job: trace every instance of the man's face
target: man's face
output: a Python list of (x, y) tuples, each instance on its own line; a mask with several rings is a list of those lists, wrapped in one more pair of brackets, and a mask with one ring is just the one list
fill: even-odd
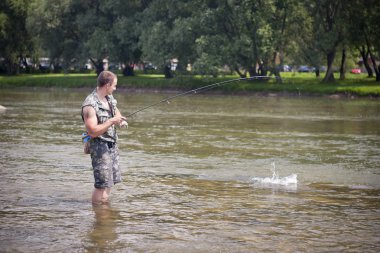
[(116, 89), (117, 83), (117, 78), (115, 78), (113, 83), (111, 84), (107, 84), (107, 93), (108, 95), (112, 95), (113, 91), (117, 90)]

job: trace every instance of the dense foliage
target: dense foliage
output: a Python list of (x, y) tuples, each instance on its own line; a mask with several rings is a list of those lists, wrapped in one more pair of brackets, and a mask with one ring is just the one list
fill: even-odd
[(334, 72), (339, 71), (339, 78), (343, 80), (347, 69), (361, 59), (370, 77), (376, 75), (376, 80), (380, 82), (380, 50), (379, 46), (380, 30), (377, 23), (380, 18), (380, 3), (375, 0), (351, 0), (347, 1), (311, 0), (300, 1), (292, 0), (268, 0), (262, 1), (240, 0), (135, 0), (128, 1), (116, 0), (5, 0), (0, 2), (0, 55), (5, 71), (11, 74), (18, 73), (20, 67), (27, 57), (38, 60), (41, 56), (48, 57), (55, 70), (67, 70), (76, 66), (84, 66), (89, 60), (96, 68), (97, 73), (103, 70), (103, 60), (107, 59), (111, 62), (122, 64), (125, 75), (133, 75), (133, 65), (150, 62), (171, 77), (170, 60), (178, 59), (177, 73), (185, 73), (190, 71), (197, 74), (218, 76), (224, 71), (235, 72), (241, 76), (270, 75), (280, 76), (280, 71), (287, 65), (307, 65), (314, 68), (318, 76), (322, 66), (327, 67), (323, 80), (327, 82), (335, 79)]

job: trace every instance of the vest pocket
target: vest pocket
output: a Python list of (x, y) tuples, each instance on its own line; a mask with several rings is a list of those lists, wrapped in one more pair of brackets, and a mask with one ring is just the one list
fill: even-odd
[(97, 114), (99, 123), (103, 123), (110, 118), (109, 112), (107, 111), (99, 110)]

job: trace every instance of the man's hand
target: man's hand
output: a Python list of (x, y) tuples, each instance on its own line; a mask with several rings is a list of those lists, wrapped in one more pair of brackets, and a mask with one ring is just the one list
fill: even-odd
[(110, 119), (110, 121), (114, 124), (116, 124), (120, 126), (118, 127), (122, 127), (126, 126), (124, 127), (128, 128), (128, 124), (126, 120), (126, 117), (124, 117), (120, 115), (116, 115), (116, 116)]
[(119, 125), (120, 127), (124, 127), (128, 128), (128, 124), (126, 120), (123, 120)]
[(123, 123), (121, 122), (126, 122), (126, 118), (120, 115), (116, 115), (116, 116), (110, 119), (110, 120), (112, 123), (113, 124), (121, 125)]

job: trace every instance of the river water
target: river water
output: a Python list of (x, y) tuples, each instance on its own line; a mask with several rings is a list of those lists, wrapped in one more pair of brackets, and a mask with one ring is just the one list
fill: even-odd
[[(110, 205), (93, 207), (90, 201), (93, 179), (89, 156), (83, 154), (81, 135), (84, 129), (80, 115), (80, 104), (91, 90), (4, 90), (0, 91), (0, 104), (8, 108), (0, 113), (0, 252), (377, 252), (380, 244), (380, 101), (368, 99), (338, 99), (303, 97), (271, 97), (210, 95), (200, 94), (179, 98), (140, 113), (129, 120), (129, 128), (119, 130), (123, 182), (113, 187)], [(173, 94), (150, 94), (116, 91), (114, 95), (122, 112), (126, 114)]]

